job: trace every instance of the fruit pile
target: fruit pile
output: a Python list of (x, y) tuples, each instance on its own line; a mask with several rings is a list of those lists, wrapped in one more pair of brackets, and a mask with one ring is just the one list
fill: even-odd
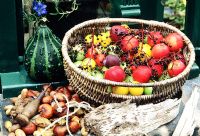
[[(83, 117), (87, 111), (80, 107), (87, 107), (86, 102), (81, 101), (79, 97), (70, 86), (61, 86), (54, 90), (52, 87), (48, 88), (48, 89), (38, 105), (35, 102), (31, 104), (40, 93), (38, 91), (23, 89), (21, 93), (18, 97), (10, 98), (13, 104), (5, 106), (4, 108), (6, 115), (10, 116), (10, 120), (5, 121), (4, 126), (8, 131), (10, 136), (21, 136), (30, 135), (39, 136), (37, 135), (46, 136), (64, 136), (68, 134), (75, 134), (78, 132), (85, 136), (88, 134), (84, 126)], [(31, 118), (25, 125), (24, 122), (28, 121), (26, 120), (19, 121), (17, 118), (21, 113), (26, 116)], [(30, 104), (32, 107), (28, 109), (26, 105)], [(43, 88), (47, 88), (46, 84)], [(34, 109), (37, 111), (34, 113)]]
[[(149, 31), (145, 29), (133, 29), (126, 25), (113, 25), (109, 31), (102, 32), (96, 33), (90, 33), (81, 40), (85, 42), (80, 43), (69, 49), (69, 54), (71, 59), (77, 67), (83, 70), (87, 71), (88, 75), (117, 82), (144, 83), (159, 81), (174, 77), (181, 73), (186, 67), (187, 62), (183, 54), (184, 42), (182, 37), (177, 33), (170, 33), (166, 34), (159, 31)], [(113, 87), (111, 92), (118, 94), (129, 94), (133, 95), (150, 94), (152, 93), (152, 89), (146, 88), (135, 88), (117, 87)]]

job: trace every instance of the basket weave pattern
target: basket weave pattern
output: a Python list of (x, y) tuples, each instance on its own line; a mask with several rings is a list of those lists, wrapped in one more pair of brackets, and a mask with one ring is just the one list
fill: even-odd
[[(185, 82), (188, 76), (190, 70), (195, 60), (194, 48), (191, 42), (186, 35), (176, 28), (165, 23), (154, 21), (148, 21), (139, 19), (111, 18), (102, 18), (100, 19), (96, 19), (87, 21), (75, 26), (66, 33), (62, 43), (62, 52), (64, 59), (64, 68), (69, 81), (71, 86), (76, 89), (78, 94), (84, 99), (94, 102), (98, 104), (103, 104), (107, 103), (120, 102), (130, 99), (134, 102), (138, 104), (157, 103), (165, 100), (169, 98), (180, 98), (182, 93), (181, 88)], [(179, 34), (183, 37), (186, 47), (184, 57), (188, 62), (187, 66), (183, 72), (177, 76), (173, 78), (157, 82), (149, 83), (144, 83), (136, 84), (120, 82), (115, 82), (103, 79), (97, 79), (91, 76), (88, 76), (86, 72), (76, 67), (71, 60), (68, 53), (68, 49), (72, 48), (75, 45), (81, 42), (81, 38), (92, 32), (101, 32), (106, 29), (110, 29), (109, 25), (113, 23), (133, 23), (145, 29), (158, 31), (162, 32), (162, 34), (166, 35), (171, 32), (175, 32)], [(112, 86), (116, 86), (137, 87), (153, 87), (153, 94), (151, 95), (134, 96), (124, 95), (120, 95), (108, 93), (108, 88)]]

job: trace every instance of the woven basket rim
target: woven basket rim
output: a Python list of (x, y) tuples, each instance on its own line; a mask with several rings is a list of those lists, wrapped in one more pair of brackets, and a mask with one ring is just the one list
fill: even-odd
[[(163, 85), (172, 83), (180, 79), (185, 77), (189, 72), (195, 60), (195, 53), (194, 48), (192, 43), (189, 39), (185, 34), (175, 27), (165, 23), (152, 20), (135, 19), (127, 18), (100, 18), (98, 19), (94, 19), (83, 22), (77, 25), (76, 25), (68, 31), (66, 33), (63, 39), (62, 44), (62, 52), (63, 58), (75, 72), (81, 75), (82, 77), (87, 79), (93, 82), (98, 83), (105, 85), (117, 86), (136, 87), (151, 87)], [(116, 22), (120, 23), (124, 22), (125, 23), (139, 23), (148, 25), (153, 26), (157, 26), (166, 28), (171, 30), (177, 33), (182, 36), (185, 42), (188, 47), (190, 54), (189, 62), (184, 71), (177, 76), (172, 78), (160, 81), (158, 81), (150, 83), (138, 83), (138, 84), (122, 82), (117, 82), (104, 79), (96, 79), (95, 77), (91, 76), (88, 75), (85, 71), (78, 68), (71, 60), (68, 54), (68, 50), (67, 46), (68, 44), (68, 40), (73, 33), (75, 31), (84, 27), (92, 25), (104, 23), (105, 24), (114, 23), (118, 23)]]

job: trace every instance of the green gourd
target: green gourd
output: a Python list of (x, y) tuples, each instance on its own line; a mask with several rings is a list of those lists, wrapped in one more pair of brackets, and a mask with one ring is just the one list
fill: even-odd
[(49, 27), (44, 24), (40, 24), (37, 29), (33, 35), (28, 41), (24, 57), (24, 62), (25, 68), (30, 78), (37, 81), (47, 82), (52, 81), (59, 81), (63, 80), (64, 76), (63, 60), (61, 52), (61, 43), (60, 39), (55, 36), (52, 32)]

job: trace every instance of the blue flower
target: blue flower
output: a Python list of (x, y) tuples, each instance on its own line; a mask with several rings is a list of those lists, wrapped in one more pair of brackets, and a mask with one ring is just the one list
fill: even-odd
[(34, 0), (33, 3), (33, 10), (38, 14), (36, 15), (41, 16), (47, 14), (47, 10), (46, 9), (47, 5), (43, 4), (42, 2), (38, 2)]

